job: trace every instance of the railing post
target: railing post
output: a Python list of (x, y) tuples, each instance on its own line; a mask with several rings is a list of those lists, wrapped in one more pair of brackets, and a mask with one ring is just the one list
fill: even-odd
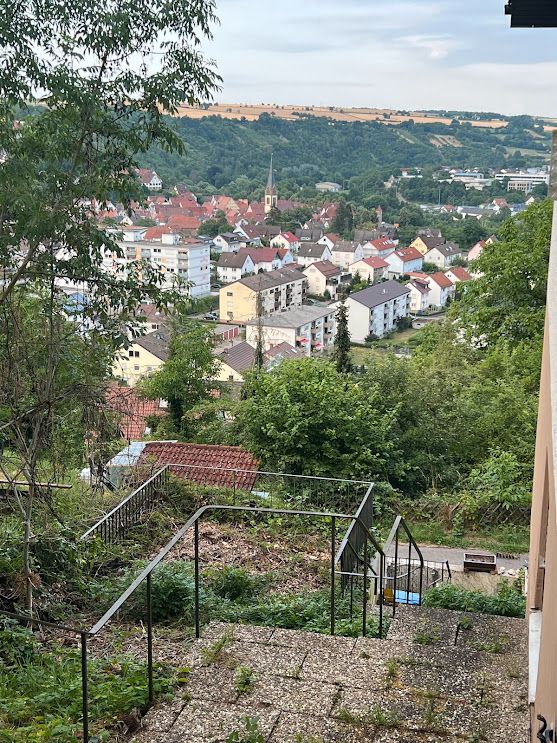
[(385, 559), (385, 555), (381, 552), (379, 556), (380, 571), (379, 580), (379, 593), (378, 591), (379, 599), (379, 636), (382, 640), (383, 636), (383, 597), (384, 593), (383, 588), (384, 577)]
[(236, 503), (236, 478), (237, 474), (235, 469), (233, 472), (233, 505), (237, 504)]
[(330, 608), (330, 634), (335, 635), (335, 563), (336, 529), (336, 517), (332, 515), (331, 520), (331, 585)]
[(194, 524), (194, 560), (195, 602), (194, 610), (195, 622), (195, 632), (196, 638), (200, 638), (199, 597), (199, 524), (197, 519)]
[(82, 684), (82, 701), (83, 733), (83, 742), (88, 743), (89, 739), (89, 721), (88, 698), (88, 671), (87, 648), (87, 632), (81, 632), (81, 662)]
[(154, 700), (153, 681), (153, 655), (152, 632), (152, 584), (151, 580), (152, 574), (148, 573), (146, 581), (147, 603), (147, 655), (148, 679), (148, 695), (149, 705), (152, 705)]
[(363, 595), (362, 618), (362, 636), (366, 637), (367, 629), (367, 580), (368, 558), (368, 539), (366, 534), (364, 545), (364, 553), (363, 576)]
[(396, 611), (396, 600), (397, 582), (398, 560), (398, 552), (399, 532), (398, 527), (395, 534), (395, 549), (394, 566), (393, 589), (393, 610), (392, 615), (394, 618)]

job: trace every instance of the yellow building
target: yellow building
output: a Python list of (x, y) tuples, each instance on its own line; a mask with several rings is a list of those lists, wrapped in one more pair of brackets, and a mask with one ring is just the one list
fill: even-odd
[(148, 375), (161, 367), (168, 357), (168, 350), (169, 334), (167, 328), (159, 328), (153, 332), (134, 340), (129, 348), (121, 350), (115, 357), (112, 368), (113, 377), (123, 380), (131, 387), (135, 386), (141, 377)]
[(268, 316), (289, 307), (301, 306), (305, 297), (307, 280), (303, 273), (297, 268), (287, 266), (276, 270), (262, 273), (244, 278), (221, 288), (219, 294), (219, 315), (221, 321), (244, 323), (258, 316), (258, 298), (260, 305), (260, 311), (263, 316)]
[(423, 256), (430, 250), (440, 244), (444, 243), (444, 239), (440, 236), (432, 235), (420, 235), (410, 243), (410, 247), (416, 248)]

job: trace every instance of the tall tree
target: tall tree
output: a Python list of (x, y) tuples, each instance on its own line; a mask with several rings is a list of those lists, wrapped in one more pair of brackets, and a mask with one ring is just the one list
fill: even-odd
[(348, 238), (349, 237), (354, 225), (354, 218), (351, 205), (343, 200), (339, 202), (336, 214), (333, 220), (331, 227), (332, 231)]
[(344, 301), (339, 306), (336, 315), (336, 333), (334, 343), (334, 350), (333, 357), (336, 369), (341, 373), (347, 373), (351, 371), (352, 367), (351, 354), (350, 333), (348, 327), (348, 310)]

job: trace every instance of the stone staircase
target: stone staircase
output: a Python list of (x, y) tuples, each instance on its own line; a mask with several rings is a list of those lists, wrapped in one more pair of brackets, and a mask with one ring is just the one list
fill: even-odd
[[(528, 739), (526, 622), (522, 620), (400, 605), (386, 640), (338, 637), (281, 629), (211, 623), (184, 659), (186, 679), (173, 702), (154, 706), (145, 716), (141, 730), (132, 738), (133, 743), (224, 743), (234, 730), (240, 735), (231, 739), (244, 743), (423, 743), (499, 741), (525, 743)], [(246, 718), (257, 718), (258, 733), (246, 733)]]

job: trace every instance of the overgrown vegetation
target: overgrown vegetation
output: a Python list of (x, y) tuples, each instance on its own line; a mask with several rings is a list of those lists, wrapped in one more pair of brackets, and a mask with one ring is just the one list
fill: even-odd
[(496, 595), (490, 596), (478, 591), (471, 591), (452, 584), (444, 584), (429, 590), (424, 597), (424, 605), (428, 607), (434, 607), (454, 610), (489, 614), (512, 617), (524, 617), (525, 613), (526, 600), (523, 594), (521, 586), (504, 582), (500, 582)]

